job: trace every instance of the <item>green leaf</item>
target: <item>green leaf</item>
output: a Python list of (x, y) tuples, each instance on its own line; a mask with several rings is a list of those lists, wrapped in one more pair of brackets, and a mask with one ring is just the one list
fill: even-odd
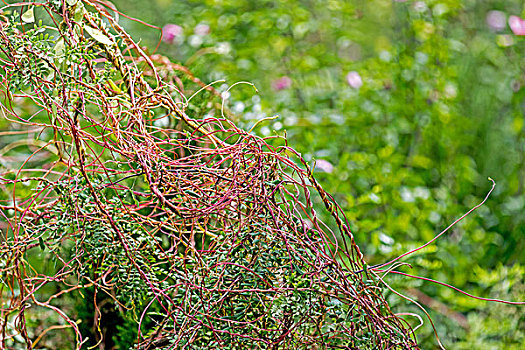
[(86, 11), (82, 3), (79, 3), (75, 8), (74, 16), (74, 20), (79, 23), (81, 22)]
[(105, 45), (112, 45), (113, 43), (109, 37), (108, 37), (99, 30), (88, 26), (86, 25), (84, 28), (92, 38), (101, 43)]
[(46, 250), (45, 249), (45, 247), (44, 242), (42, 237), (39, 237), (39, 244), (42, 251)]
[(123, 91), (110, 79), (108, 79), (108, 82), (110, 86), (115, 92), (119, 94), (123, 94)]
[(32, 23), (35, 21), (34, 14), (34, 7), (31, 7), (30, 9), (23, 14), (21, 18), (24, 23)]
[(60, 57), (64, 55), (65, 53), (65, 44), (63, 39), (61, 37), (56, 43), (54, 47), (55, 56), (58, 57)]

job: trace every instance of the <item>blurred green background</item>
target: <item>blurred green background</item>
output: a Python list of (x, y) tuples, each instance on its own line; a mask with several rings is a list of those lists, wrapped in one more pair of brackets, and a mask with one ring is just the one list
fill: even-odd
[[(431, 0), (427, 1), (357, 0), (312, 0), (256, 1), (246, 0), (156, 1), (123, 0), (113, 2), (121, 12), (162, 28), (168, 24), (178, 25), (165, 27), (164, 41), (160, 41), (161, 31), (121, 17), (120, 23), (143, 45), (153, 48), (160, 42), (157, 52), (187, 66), (206, 83), (221, 79), (227, 80), (214, 86), (223, 91), (237, 81), (249, 81), (258, 87), (257, 95), (249, 85), (238, 85), (231, 90), (227, 105), (239, 116), (239, 123), (249, 129), (258, 119), (279, 114), (279, 119), (261, 123), (255, 131), (261, 136), (287, 133), (291, 145), (310, 159), (317, 159), (317, 175), (325, 189), (332, 193), (344, 209), (357, 240), (370, 264), (383, 262), (429, 240), (482, 199), (490, 188), (489, 175), (497, 182), (496, 189), (486, 204), (457, 225), (434, 245), (404, 260), (413, 266), (402, 271), (441, 280), (479, 296), (516, 300), (524, 300), (525, 228), (524, 160), (525, 142), (525, 39), (512, 31), (508, 22), (510, 16), (525, 17), (525, 6), (522, 0)], [(456, 349), (519, 349), (525, 341), (523, 308), (474, 300), (439, 285), (389, 276), (389, 281), (401, 291), (418, 299), (431, 313), (445, 346)], [(420, 335), (423, 349), (437, 347), (427, 323)], [(390, 298), (397, 310), (418, 311), (396, 298)]]
[[(277, 119), (260, 123), (253, 131), (262, 136), (287, 133), (289, 143), (309, 160), (317, 160), (316, 173), (321, 185), (334, 196), (347, 215), (356, 240), (370, 265), (384, 262), (428, 241), (484, 198), (492, 184), (487, 179), (490, 175), (498, 184), (487, 203), (462, 221), (431, 246), (404, 259), (413, 268), (403, 267), (401, 271), (442, 281), (482, 297), (525, 301), (525, 193), (525, 39), (509, 26), (510, 16), (525, 18), (524, 0), (365, 0), (285, 0), (281, 1), (251, 0), (113, 0), (118, 10), (160, 28), (155, 29), (120, 15), (119, 23), (146, 47), (184, 65), (205, 83), (226, 79), (214, 85), (224, 96), (239, 125), (248, 129), (262, 118), (279, 115)], [(391, 276), (386, 281), (399, 291), (418, 300), (431, 314), (443, 344), (450, 349), (522, 349), (525, 342), (525, 313), (523, 307), (479, 301), (430, 282)], [(438, 348), (428, 321), (418, 334), (422, 349)], [(388, 295), (393, 308), (399, 312), (422, 312), (397, 297)], [(258, 91), (243, 83), (225, 91), (238, 81), (248, 81), (256, 85)]]

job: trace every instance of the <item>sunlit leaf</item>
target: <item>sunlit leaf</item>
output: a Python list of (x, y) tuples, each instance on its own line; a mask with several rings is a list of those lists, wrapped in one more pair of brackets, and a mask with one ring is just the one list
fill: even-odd
[(110, 86), (115, 92), (119, 94), (123, 94), (123, 91), (110, 79), (108, 79), (108, 82)]
[(109, 37), (108, 37), (99, 30), (86, 25), (84, 28), (88, 33), (91, 37), (100, 43), (106, 45), (112, 45), (113, 43)]
[(63, 39), (59, 39), (55, 45), (54, 50), (57, 57), (63, 56), (65, 52), (65, 44)]
[(79, 3), (75, 8), (74, 16), (74, 20), (77, 22), (81, 22), (82, 19), (86, 11), (82, 3)]
[(26, 23), (32, 23), (35, 21), (34, 14), (34, 7), (32, 7), (24, 13), (22, 15), (22, 21)]

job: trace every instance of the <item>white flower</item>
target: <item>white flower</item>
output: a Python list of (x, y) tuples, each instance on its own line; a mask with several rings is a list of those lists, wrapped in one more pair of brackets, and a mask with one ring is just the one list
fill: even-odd
[(226, 42), (221, 42), (220, 44), (219, 42), (215, 50), (218, 54), (225, 55), (229, 54), (231, 50), (231, 46), (230, 43)]
[(354, 71), (350, 71), (346, 76), (346, 79), (349, 86), (356, 89), (360, 88), (363, 84), (362, 78), (361, 77), (358, 72)]

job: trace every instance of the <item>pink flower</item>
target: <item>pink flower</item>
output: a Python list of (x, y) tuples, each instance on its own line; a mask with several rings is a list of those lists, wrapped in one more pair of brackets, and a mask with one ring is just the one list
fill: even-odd
[(495, 11), (490, 11), (487, 13), (486, 20), (487, 25), (492, 29), (496, 31), (500, 31), (506, 28), (506, 16), (503, 12), (493, 10)]
[(290, 88), (292, 83), (292, 79), (286, 76), (284, 76), (272, 82), (272, 88), (276, 91), (278, 91)]
[(360, 88), (363, 84), (362, 79), (359, 74), (359, 73), (355, 71), (351, 71), (346, 75), (346, 79), (349, 86), (356, 89)]
[(514, 34), (520, 36), (525, 35), (525, 20), (517, 16), (510, 16), (508, 22), (511, 29)]
[(165, 43), (171, 44), (174, 42), (175, 38), (183, 33), (183, 29), (181, 26), (174, 24), (166, 24), (162, 29), (162, 41), (167, 42)]
[(332, 173), (334, 168), (334, 166), (328, 161), (321, 159), (320, 159), (315, 162), (315, 168), (323, 172), (330, 173)]
[(205, 24), (199, 24), (195, 27), (194, 31), (196, 35), (203, 36), (207, 35), (210, 33), (210, 29), (209, 25)]

